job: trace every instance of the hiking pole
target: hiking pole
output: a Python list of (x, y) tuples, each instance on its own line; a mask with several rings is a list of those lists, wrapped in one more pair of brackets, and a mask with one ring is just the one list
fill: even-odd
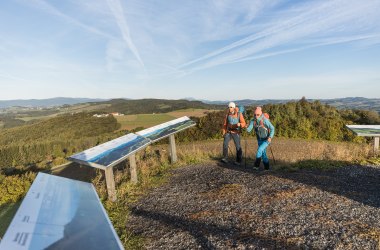
[(275, 158), (273, 152), (273, 151), (271, 146), (270, 145), (270, 150), (273, 158), (274, 164), (275, 166), (276, 164)]
[(231, 153), (233, 159), (233, 155), (229, 145), (228, 143), (228, 152), (230, 152), (226, 155), (230, 155), (228, 154)]
[(247, 163), (246, 165), (247, 161), (247, 154), (246, 156), (247, 148), (247, 138), (244, 138), (245, 144), (244, 160), (245, 161), (244, 166), (244, 168), (247, 168)]

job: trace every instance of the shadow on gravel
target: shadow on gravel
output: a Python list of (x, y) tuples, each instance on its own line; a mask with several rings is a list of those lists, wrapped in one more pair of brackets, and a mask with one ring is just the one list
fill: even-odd
[[(262, 165), (259, 171), (252, 169), (252, 165), (250, 165), (246, 168), (244, 166), (236, 166), (232, 164), (225, 164), (218, 162), (217, 165), (221, 167), (238, 171), (260, 175), (271, 175), (280, 178), (288, 179), (296, 182), (315, 187), (321, 190), (339, 195), (375, 208), (380, 208), (380, 167), (372, 167), (356, 165), (346, 166), (340, 166), (341, 162), (330, 161), (332, 168), (328, 169), (311, 169), (305, 168), (291, 171), (283, 170), (262, 171)], [(289, 163), (279, 162), (276, 166), (289, 165)], [(296, 164), (306, 165), (301, 162)]]
[(270, 173), (277, 177), (289, 179), (304, 184), (309, 185), (328, 192), (333, 193), (375, 208), (380, 208), (380, 168), (361, 166), (346, 166), (328, 170), (307, 170), (305, 169), (294, 172), (281, 172), (279, 171)]
[(199, 245), (204, 249), (217, 249), (208, 238), (208, 237), (212, 236), (215, 242), (221, 240), (231, 242), (229, 247), (234, 248), (239, 244), (249, 245), (251, 244), (258, 248), (281, 249), (299, 249), (299, 246), (280, 240), (263, 237), (262, 235), (254, 234), (250, 232), (241, 232), (238, 228), (230, 227), (226, 227), (189, 220), (176, 216), (139, 209), (135, 207), (132, 210), (132, 214), (148, 219), (152, 221), (157, 221), (173, 228), (176, 228), (190, 233), (195, 239), (198, 245)]

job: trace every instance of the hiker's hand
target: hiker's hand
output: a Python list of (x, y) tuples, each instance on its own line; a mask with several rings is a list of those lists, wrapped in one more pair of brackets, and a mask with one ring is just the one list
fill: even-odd
[(266, 140), (270, 143), (272, 138), (270, 137)]
[(237, 126), (240, 127), (241, 125), (241, 123), (237, 123)]

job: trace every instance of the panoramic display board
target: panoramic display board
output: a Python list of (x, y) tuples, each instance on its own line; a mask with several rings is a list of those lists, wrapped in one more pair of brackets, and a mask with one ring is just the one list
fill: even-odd
[(92, 184), (51, 175), (39, 173), (34, 181), (0, 243), (0, 250), (51, 249), (124, 249), (100, 201), (95, 189)]
[(192, 126), (196, 125), (196, 123), (187, 117), (185, 116), (159, 125), (140, 131), (136, 133), (136, 134), (144, 137), (149, 139), (153, 142), (163, 138), (170, 135), (178, 132), (188, 128)]
[(113, 166), (126, 159), (130, 155), (137, 151), (158, 140), (183, 130), (195, 125), (197, 124), (187, 117), (185, 116), (141, 131), (135, 133), (131, 133), (94, 147), (69, 157), (69, 160), (94, 167), (104, 169)]
[(359, 136), (378, 137), (380, 137), (380, 125), (346, 125), (347, 127)]
[(148, 139), (138, 135), (131, 133), (126, 135), (107, 142), (94, 147), (74, 155), (70, 156), (68, 160), (91, 166), (99, 168), (103, 168), (113, 166), (126, 159), (129, 155), (142, 148), (148, 145), (151, 141)]

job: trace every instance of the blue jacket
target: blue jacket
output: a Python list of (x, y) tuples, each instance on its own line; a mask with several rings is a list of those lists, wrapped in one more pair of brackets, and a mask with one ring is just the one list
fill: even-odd
[[(272, 124), (269, 119), (264, 118), (264, 117), (262, 114), (261, 116), (255, 119), (251, 119), (249, 125), (247, 129), (248, 132), (251, 132), (254, 127), (254, 121), (256, 120), (257, 127), (258, 126), (260, 126), (260, 123), (263, 118), (263, 123), (264, 127), (266, 127), (270, 132), (268, 137), (272, 138), (274, 137), (275, 129), (273, 125)], [(258, 137), (257, 135), (257, 139), (261, 139)], [(256, 127), (255, 130), (256, 132)]]

